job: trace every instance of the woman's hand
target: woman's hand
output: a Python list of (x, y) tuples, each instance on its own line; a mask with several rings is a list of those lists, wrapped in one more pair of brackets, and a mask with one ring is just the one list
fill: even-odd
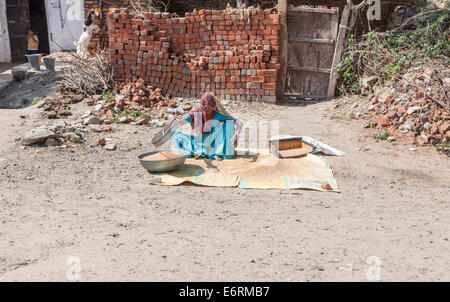
[(235, 133), (231, 140), (233, 143), (234, 141), (234, 147), (237, 148), (238, 144), (239, 137), (238, 134)]
[(235, 120), (235, 124), (234, 125), (235, 131), (233, 136), (231, 140), (234, 144), (235, 149), (236, 148), (238, 144), (239, 139), (239, 135), (242, 129), (243, 125), (241, 121), (237, 120)]
[(237, 133), (239, 135), (242, 129), (243, 125), (243, 123), (241, 121), (236, 119), (235, 122), (235, 133)]
[(172, 123), (176, 121), (176, 119), (179, 125), (179, 127), (184, 126), (187, 122), (186, 123), (185, 119), (178, 119), (178, 118), (183, 115), (182, 114), (178, 112), (177, 111), (174, 115), (173, 120), (172, 118)]

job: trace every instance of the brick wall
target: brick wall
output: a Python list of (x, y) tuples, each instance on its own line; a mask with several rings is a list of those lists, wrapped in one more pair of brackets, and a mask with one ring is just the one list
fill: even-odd
[[(174, 12), (180, 12), (182, 13), (192, 11), (195, 9), (207, 8), (208, 9), (217, 9), (222, 10), (226, 8), (228, 3), (234, 4), (236, 0), (171, 0), (170, 2), (169, 11)], [(292, 5), (296, 6), (301, 5), (324, 5), (331, 4), (336, 7), (340, 7), (342, 11), (348, 0), (288, 0), (288, 5)], [(418, 2), (415, 0), (381, 0), (381, 5), (388, 9), (392, 9), (396, 6), (410, 3), (411, 4)], [(276, 6), (279, 0), (250, 0), (251, 5), (256, 5), (264, 9), (268, 8), (272, 8)], [(353, 0), (354, 4), (360, 3), (362, 0)], [(440, 0), (433, 0), (438, 1)]]
[[(236, 0), (170, 0), (169, 11), (178, 13), (181, 17), (186, 12), (190, 12), (196, 9), (211, 9), (224, 10), (229, 2), (233, 2)], [(123, 8), (129, 6), (129, 0), (109, 0), (103, 2), (103, 19), (101, 23), (99, 19), (96, 20), (97, 25), (103, 24), (102, 41), (100, 44), (100, 34), (94, 34), (89, 47), (94, 48), (99, 45), (102, 48), (108, 45), (108, 28), (106, 14), (110, 8)], [(387, 19), (396, 6), (417, 2), (416, 0), (381, 0), (382, 12), (382, 21), (371, 21), (371, 29), (379, 28), (382, 29), (387, 23)], [(301, 5), (320, 5), (331, 4), (340, 8), (340, 14), (347, 0), (288, 0), (288, 4), (296, 6)], [(251, 0), (251, 4), (256, 4), (265, 9), (273, 7), (279, 0)], [(84, 0), (85, 14), (91, 9), (98, 6), (99, 0)], [(363, 19), (358, 22), (358, 32), (364, 32), (368, 30), (368, 25), (367, 20)], [(358, 0), (354, 0), (355, 3), (361, 2)]]
[[(101, 49), (108, 46), (109, 39), (108, 34), (108, 25), (107, 14), (110, 8), (114, 8), (127, 7), (129, 4), (129, 0), (110, 0), (106, 1), (102, 1), (102, 19), (96, 18), (95, 22), (99, 27), (102, 26), (102, 33), (94, 33), (89, 44), (88, 48), (97, 48), (99, 45)], [(84, 0), (84, 7), (85, 15), (92, 9), (99, 8), (99, 0)], [(100, 42), (100, 35), (102, 40)]]
[[(357, 33), (360, 34), (366, 32), (371, 29), (385, 30), (388, 23), (388, 20), (395, 7), (401, 5), (413, 4), (421, 2), (426, 2), (426, 0), (380, 0), (381, 8), (381, 20), (374, 20), (370, 22), (370, 28), (367, 20), (365, 17), (366, 12), (363, 12), (363, 18), (360, 18), (357, 23)], [(225, 9), (228, 3), (235, 3), (235, 0), (171, 0), (169, 8), (170, 12), (176, 12), (180, 14), (202, 8), (215, 9)], [(344, 7), (347, 3), (347, 0), (288, 0), (288, 5), (298, 6), (301, 5), (326, 5), (331, 4), (335, 7), (339, 7), (339, 11), (341, 16)], [(274, 7), (278, 2), (278, 0), (250, 0), (251, 5), (256, 5), (264, 9)], [(352, 0), (355, 4), (359, 3), (363, 0)]]
[(238, 10), (201, 10), (185, 14), (185, 17), (173, 17), (168, 13), (147, 13), (145, 20), (131, 19), (124, 9), (111, 9), (108, 15), (110, 27), (109, 36), (109, 50), (115, 76), (119, 80), (135, 80), (141, 77), (149, 84), (162, 89), (163, 93), (176, 97), (198, 97), (205, 91), (211, 91), (220, 98), (236, 100), (248, 100), (274, 102), (278, 68), (279, 15), (273, 10), (255, 10), (246, 18), (242, 19)]

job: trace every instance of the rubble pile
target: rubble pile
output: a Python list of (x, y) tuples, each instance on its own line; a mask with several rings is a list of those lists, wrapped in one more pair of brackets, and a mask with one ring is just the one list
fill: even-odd
[[(144, 84), (142, 79), (135, 82), (121, 83), (116, 83), (113, 91), (106, 91), (101, 95), (96, 95), (86, 98), (81, 94), (76, 94), (72, 96), (68, 96), (59, 92), (42, 100), (37, 106), (42, 109), (42, 115), (47, 118), (52, 119), (66, 118), (71, 115), (70, 105), (84, 100), (84, 104), (90, 108), (84, 113), (80, 117), (79, 123), (95, 128), (96, 132), (103, 132), (102, 124), (108, 125), (114, 123), (127, 123), (141, 125), (145, 125), (150, 123), (157, 127), (162, 126), (166, 120), (170, 119), (176, 111), (182, 114), (191, 110), (198, 100), (194, 99), (171, 98), (167, 95), (163, 95), (161, 89)], [(111, 128), (107, 125), (106, 130)]]
[(166, 107), (174, 103), (172, 99), (168, 96), (163, 95), (160, 88), (154, 88), (148, 85), (145, 85), (143, 80), (141, 79), (133, 83), (124, 84), (120, 90), (120, 95), (124, 97), (118, 97), (116, 102), (116, 106), (122, 109), (126, 108), (131, 110), (136, 109), (147, 110), (147, 109), (156, 107), (159, 109)]
[[(45, 125), (35, 128), (24, 133), (23, 137), (18, 137), (15, 141), (21, 141), (22, 145), (26, 146), (35, 145), (41, 145), (47, 147), (54, 147), (59, 146), (63, 148), (74, 147), (78, 144), (82, 144), (86, 143), (86, 135), (93, 132), (98, 133), (110, 133), (112, 130), (109, 125), (101, 125), (101, 120), (97, 117), (91, 116), (84, 119), (79, 119), (71, 123), (61, 120), (52, 125)], [(101, 138), (92, 143), (89, 147), (103, 147), (107, 150), (113, 151), (117, 149), (117, 145), (108, 138)]]
[[(365, 119), (364, 128), (377, 128), (386, 132), (389, 140), (405, 138), (407, 143), (420, 145), (429, 144), (437, 144), (443, 141), (448, 142), (450, 135), (450, 116), (449, 112), (450, 86), (450, 69), (439, 66), (432, 67), (428, 66), (411, 67), (400, 79), (391, 82), (391, 84), (377, 90), (369, 95), (365, 103), (355, 103), (353, 112), (359, 110), (356, 117), (361, 117)], [(372, 82), (369, 77), (363, 80), (366, 89), (371, 89)]]
[(119, 85), (116, 88), (117, 94), (112, 93), (103, 95), (96, 95), (91, 98), (86, 100), (85, 104), (93, 107), (82, 116), (86, 119), (91, 118), (99, 119), (100, 123), (109, 124), (114, 122), (119, 123), (128, 123), (140, 125), (144, 125), (150, 122), (159, 123), (154, 119), (167, 119), (164, 113), (166, 111), (174, 113), (176, 111), (183, 113), (192, 109), (192, 105), (187, 101), (182, 103), (163, 94), (160, 88), (154, 88), (148, 85), (145, 85), (143, 79), (137, 81)]
[(57, 121), (54, 125), (48, 126), (42, 126), (31, 130), (25, 133), (22, 139), (22, 144), (26, 146), (34, 144), (43, 144), (46, 146), (54, 146), (63, 145), (70, 142), (75, 143), (82, 143), (84, 140), (84, 133), (86, 130), (83, 124), (77, 124), (71, 125), (63, 121)]

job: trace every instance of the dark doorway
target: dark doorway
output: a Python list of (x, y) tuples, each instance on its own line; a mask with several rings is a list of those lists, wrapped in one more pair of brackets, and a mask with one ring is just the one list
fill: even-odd
[(45, 54), (49, 54), (49, 46), (48, 31), (46, 15), (45, 6), (45, 0), (29, 0), (29, 7), (30, 23), (31, 27), (37, 30), (39, 39), (39, 53)]
[(12, 62), (26, 62), (27, 44), (27, 37), (29, 28), (32, 27), (38, 32), (39, 42), (39, 52), (45, 54), (49, 54), (49, 44), (47, 23), (45, 7), (45, 0), (6, 0), (7, 15)]
[(28, 0), (6, 0), (6, 4), (8, 25), (9, 33), (12, 62), (26, 62), (25, 52), (26, 54), (27, 43), (26, 39), (30, 25), (29, 20), (29, 13)]

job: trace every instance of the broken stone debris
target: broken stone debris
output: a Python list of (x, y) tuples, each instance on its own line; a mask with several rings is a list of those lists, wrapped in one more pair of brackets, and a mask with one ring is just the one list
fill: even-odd
[(448, 103), (450, 96), (450, 68), (443, 69), (439, 66), (416, 66), (409, 69), (400, 80), (394, 81), (381, 88), (373, 88), (376, 82), (366, 79), (367, 88), (376, 90), (369, 95), (366, 101), (359, 104), (360, 115), (366, 120), (363, 124), (363, 128), (374, 128), (384, 131), (389, 135), (388, 140), (392, 141), (403, 138), (406, 143), (422, 145), (429, 144), (436, 144), (450, 139), (450, 117)]
[(96, 124), (91, 124), (90, 126), (89, 124), (89, 129), (90, 129), (94, 132), (101, 133), (99, 132), (103, 132), (104, 127), (102, 125)]
[(105, 146), (106, 144), (106, 140), (107, 139), (103, 138), (99, 140), (95, 143), (95, 146)]
[(101, 122), (100, 118), (96, 116), (89, 116), (91, 117), (87, 117), (84, 121), (84, 124), (89, 125), (96, 124), (100, 124)]
[(157, 127), (164, 123), (159, 120), (166, 120), (171, 117), (170, 113), (177, 112), (184, 113), (190, 111), (193, 107), (193, 100), (178, 98), (173, 99), (168, 96), (162, 94), (161, 89), (146, 85), (141, 78), (135, 82), (130, 82), (123, 84), (116, 84), (116, 90), (118, 94), (109, 96), (107, 100), (101, 95), (96, 95), (85, 101), (85, 105), (94, 106), (81, 117), (85, 119), (85, 124), (88, 120), (94, 121), (93, 116), (98, 117), (101, 123), (110, 124), (114, 122), (141, 125), (151, 124)]
[(24, 145), (29, 145), (33, 144), (44, 143), (47, 139), (56, 137), (55, 133), (52, 131), (46, 128), (35, 128), (25, 133), (24, 137), (23, 137), (22, 141)]
[(48, 138), (45, 143), (44, 145), (48, 147), (58, 146), (58, 141), (56, 139), (52, 138)]
[(36, 144), (42, 144), (48, 147), (62, 145), (69, 142), (72, 143), (81, 143), (85, 141), (85, 133), (91, 130), (95, 132), (108, 132), (112, 131), (111, 126), (104, 126), (96, 124), (91, 124), (87, 125), (77, 122), (70, 124), (64, 121), (58, 121), (53, 125), (42, 126), (28, 131), (23, 135), (22, 144), (26, 146)]
[(109, 143), (106, 144), (105, 147), (106, 150), (113, 151), (117, 149), (117, 145), (114, 143), (109, 142)]
[(82, 141), (82, 137), (73, 132), (66, 132), (68, 133), (64, 133), (62, 136), (65, 140), (76, 143), (78, 143)]

